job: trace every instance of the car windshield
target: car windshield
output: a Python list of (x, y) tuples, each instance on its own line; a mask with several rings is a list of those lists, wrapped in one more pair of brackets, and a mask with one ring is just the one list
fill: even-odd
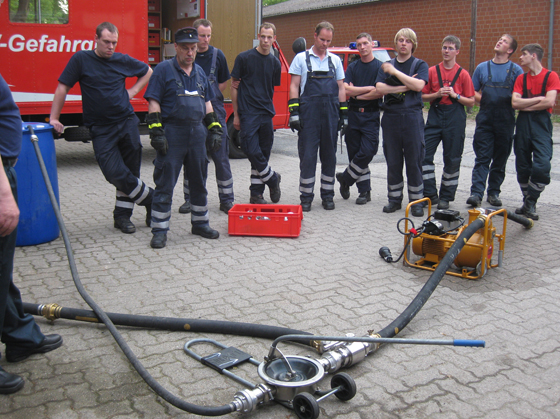
[(383, 62), (389, 61), (392, 57), (389, 54), (387, 50), (374, 50), (373, 53), (375, 57), (376, 58)]

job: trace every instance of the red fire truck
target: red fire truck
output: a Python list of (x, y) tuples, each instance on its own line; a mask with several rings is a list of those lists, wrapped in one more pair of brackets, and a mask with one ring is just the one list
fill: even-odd
[[(238, 30), (242, 34), (238, 45), (227, 44), (225, 39), (213, 35), (213, 44), (223, 50), (231, 67), (238, 53), (251, 47), (256, 37), (261, 15), (261, 0), (213, 0), (210, 8), (206, 0), (95, 0), (0, 0), (0, 72), (9, 85), (24, 121), (35, 122), (47, 122), (58, 78), (70, 58), (76, 51), (94, 49), (95, 27), (103, 21), (110, 21), (119, 28), (119, 43), (117, 49), (151, 65), (155, 65), (162, 60), (174, 55), (173, 45), (166, 35), (181, 27), (188, 26), (197, 18), (204, 17), (212, 20), (216, 28), (249, 26), (250, 30)], [(81, 92), (77, 84), (69, 93), (60, 118), (66, 127), (63, 137), (68, 141), (89, 141), (89, 132), (82, 124)], [(274, 103), (276, 114), (273, 121), (275, 129), (288, 128), (288, 106), (290, 77), (288, 73), (289, 65), (277, 42), (273, 49), (282, 66), (281, 85), (275, 88)], [(230, 158), (245, 157), (239, 146), (238, 134), (233, 127), (231, 102), (225, 101), (230, 139)], [(145, 120), (148, 105), (140, 92), (131, 102), (141, 122)], [(349, 48), (333, 48), (331, 51), (340, 55), (346, 68), (352, 56), (357, 57), (357, 50)], [(376, 48), (378, 57), (384, 61), (389, 59), (388, 52), (393, 48)], [(236, 19), (248, 19), (251, 24), (235, 23)], [(235, 10), (242, 10), (242, 16), (235, 17)], [(254, 16), (247, 16), (247, 10), (254, 12)], [(246, 8), (240, 8), (242, 1)], [(131, 86), (134, 80), (128, 80)]]

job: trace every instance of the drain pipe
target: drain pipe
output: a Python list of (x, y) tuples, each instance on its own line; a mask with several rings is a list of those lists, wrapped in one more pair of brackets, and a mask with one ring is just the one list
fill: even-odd
[(549, 26), (548, 55), (548, 69), (552, 71), (553, 60), (553, 56), (554, 24), (555, 2), (555, 0), (550, 0)]

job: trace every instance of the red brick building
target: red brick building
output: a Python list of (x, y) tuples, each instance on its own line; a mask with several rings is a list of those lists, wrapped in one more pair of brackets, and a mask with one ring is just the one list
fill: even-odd
[[(325, 20), (331, 22), (335, 28), (332, 46), (347, 46), (361, 32), (368, 32), (384, 46), (393, 46), (394, 35), (401, 27), (411, 27), (418, 35), (418, 48), (414, 55), (424, 60), (431, 66), (441, 62), (441, 41), (447, 34), (457, 35), (463, 42), (457, 62), (472, 73), (478, 63), (492, 58), (495, 43), (502, 34), (509, 33), (517, 39), (519, 47), (511, 59), (519, 63), (520, 48), (525, 44), (539, 42), (545, 50), (543, 65), (548, 68), (551, 59), (553, 71), (560, 72), (560, 4), (554, 5), (554, 0), (289, 0), (283, 3), (263, 8), (263, 20), (275, 23), (278, 33), (277, 38), (289, 61), (294, 57), (291, 47), (293, 40), (300, 36), (305, 37), (309, 47), (313, 42), (313, 34), (316, 24)], [(554, 8), (552, 30), (550, 25), (551, 8)], [(560, 105), (555, 106), (555, 114), (560, 114)]]

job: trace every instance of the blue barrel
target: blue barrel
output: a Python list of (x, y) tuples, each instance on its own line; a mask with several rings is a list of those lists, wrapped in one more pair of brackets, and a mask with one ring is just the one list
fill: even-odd
[(17, 227), (17, 235), (16, 246), (23, 246), (34, 245), (49, 242), (59, 237), (59, 226), (50, 199), (35, 150), (31, 140), (31, 134), (28, 128), (30, 124), (38, 138), (38, 144), (57, 200), (59, 203), (59, 194), (55, 148), (51, 125), (47, 124), (22, 122), (22, 129), (23, 133), (22, 148), (15, 169), (17, 174), (18, 196), (18, 204), (20, 211), (19, 223)]

